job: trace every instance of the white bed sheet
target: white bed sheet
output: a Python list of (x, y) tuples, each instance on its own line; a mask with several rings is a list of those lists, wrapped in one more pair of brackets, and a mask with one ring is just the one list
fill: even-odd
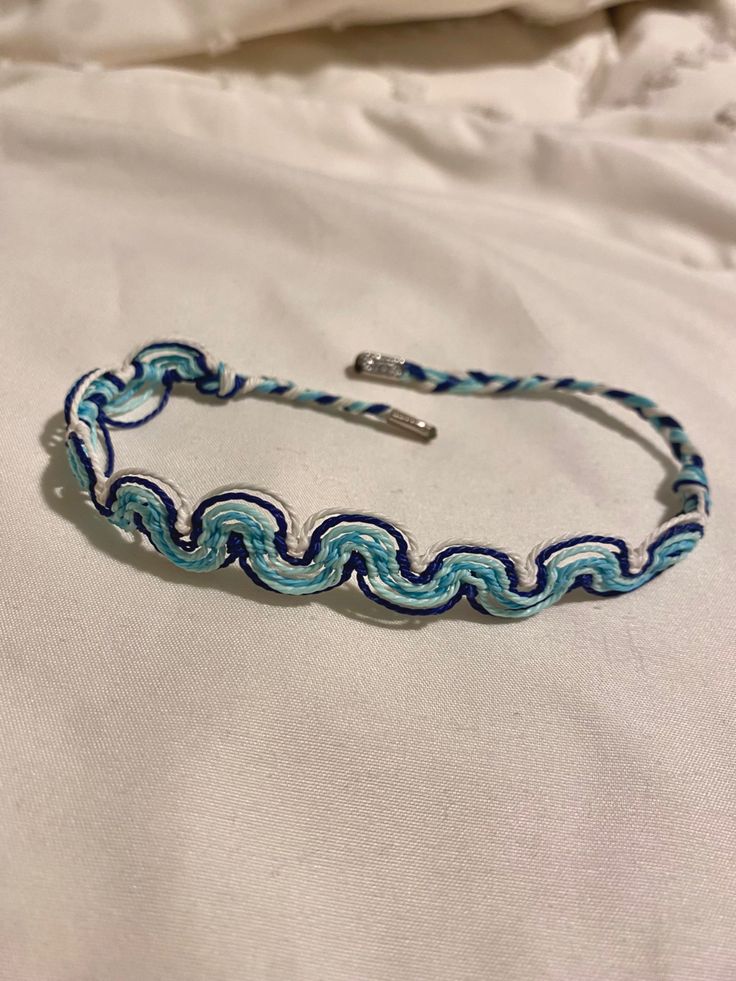
[[(6, 61), (0, 79), (3, 235), (0, 244), (2, 531), (0, 774), (0, 978), (15, 981), (266, 979), (273, 981), (730, 979), (736, 971), (734, 841), (734, 610), (729, 581), (735, 543), (733, 453), (736, 164), (727, 92), (716, 79), (732, 70), (730, 55), (687, 65), (661, 10), (640, 8), (618, 32), (597, 13), (576, 32), (527, 35), (528, 71), (464, 62), (469, 30), (486, 39), (516, 30), (506, 17), (264, 41), (208, 66), (189, 62), (110, 72)], [(227, 482), (268, 487), (303, 514), (345, 503), (392, 515), (426, 546), (446, 537), (481, 539), (520, 551), (559, 532), (599, 530), (641, 539), (671, 507), (672, 464), (650, 430), (607, 408), (529, 399), (481, 402), (424, 395), (346, 379), (343, 370), (360, 348), (385, 349), (432, 365), (595, 377), (651, 396), (683, 420), (707, 457), (715, 505), (708, 537), (686, 562), (628, 598), (570, 600), (526, 622), (491, 621), (459, 607), (444, 618), (404, 622), (347, 588), (308, 602), (261, 593), (233, 569), (202, 578), (181, 573), (98, 519), (75, 489), (58, 442), (65, 389), (86, 368), (116, 364), (135, 343), (171, 334), (195, 337), (237, 368), (386, 399), (438, 424), (439, 439), (425, 447), (335, 418), (256, 400), (216, 407), (181, 397), (152, 425), (120, 437), (121, 465), (157, 468), (196, 496)], [(642, 86), (643, 30), (672, 41), (657, 66), (677, 68), (667, 88)], [(596, 107), (582, 112), (576, 87), (596, 85)], [(399, 60), (398, 37), (417, 59)]]

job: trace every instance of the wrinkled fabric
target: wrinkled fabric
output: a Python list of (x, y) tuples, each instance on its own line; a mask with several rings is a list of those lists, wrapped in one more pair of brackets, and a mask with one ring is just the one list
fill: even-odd
[[(192, 0), (162, 0), (154, 5), (141, 0), (129, 0), (123, 6), (113, 0), (13, 0), (0, 11), (0, 50), (5, 56), (76, 63), (93, 60), (114, 64), (201, 52), (216, 54), (233, 49), (239, 41), (327, 25), (336, 32), (355, 24), (422, 21), (438, 18), (459, 18), (510, 8), (517, 10), (528, 19), (551, 23), (575, 19), (609, 4), (608, 0), (428, 0), (274, 0), (209, 0), (205, 3)], [(735, 0), (716, 0), (731, 8)]]
[[(469, 75), (458, 67), (469, 27), (412, 26), (412, 45), (426, 60), (401, 63), (393, 27), (345, 33), (344, 48), (313, 35), (283, 41), (292, 63), (272, 40), (215, 62), (84, 71), (14, 62), (0, 67), (3, 235), (0, 239), (2, 588), (0, 604), (0, 978), (15, 981), (266, 979), (270, 981), (529, 981), (728, 981), (736, 971), (734, 723), (736, 624), (729, 579), (735, 545), (733, 464), (736, 159), (724, 90), (705, 65), (638, 99), (636, 32), (629, 34), (632, 78), (596, 75), (597, 52), (621, 43), (593, 13), (590, 32), (550, 45), (550, 55), (586, 51), (565, 73), (544, 60), (495, 76), (493, 48)], [(64, 393), (86, 369), (118, 365), (133, 346), (161, 336), (193, 337), (238, 370), (388, 402), (437, 425), (439, 437), (427, 446), (323, 413), (257, 398), (222, 404), (176, 394), (163, 414), (143, 428), (115, 434), (119, 466), (162, 473), (194, 500), (223, 485), (259, 486), (288, 501), (299, 517), (333, 506), (384, 514), (411, 531), (423, 549), (448, 539), (486, 542), (519, 552), (569, 532), (612, 533), (640, 542), (673, 508), (674, 463), (651, 429), (625, 412), (581, 398), (455, 399), (352, 378), (344, 372), (360, 349), (386, 350), (435, 367), (587, 377), (650, 396), (682, 422), (704, 455), (715, 494), (711, 526), (693, 556), (639, 591), (616, 599), (576, 595), (524, 623), (487, 619), (460, 605), (444, 617), (408, 620), (370, 604), (354, 586), (300, 601), (261, 591), (233, 567), (205, 577), (182, 572), (100, 519), (76, 487), (61, 446)], [(583, 78), (598, 92), (596, 109), (581, 114), (572, 89)], [(466, 23), (487, 39), (509, 19), (501, 15)], [(387, 56), (366, 66), (367, 39)], [(639, 10), (647, 30), (666, 12)]]

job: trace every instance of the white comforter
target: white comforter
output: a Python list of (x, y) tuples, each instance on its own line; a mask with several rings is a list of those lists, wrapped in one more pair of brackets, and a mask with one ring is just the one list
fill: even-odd
[[(2, 149), (0, 500), (3, 504), (0, 621), (0, 979), (11, 981), (319, 981), (726, 981), (736, 975), (733, 560), (736, 259), (736, 67), (733, 5), (596, 7), (545, 3), (483, 16), (237, 40), (317, 22), (380, 19), (389, 5), (281, 4), (160, 5), (148, 20), (135, 4), (11, 4), (0, 16), (0, 145)], [(405, 622), (347, 587), (308, 602), (260, 592), (233, 568), (203, 578), (181, 572), (103, 522), (76, 491), (59, 443), (63, 397), (72, 380), (92, 366), (114, 366), (139, 341), (190, 335), (237, 368), (392, 402), (438, 424), (439, 438), (426, 447), (335, 418), (257, 399), (215, 407), (179, 397), (156, 422), (119, 436), (120, 464), (165, 473), (195, 498), (224, 483), (267, 487), (303, 516), (340, 504), (390, 515), (428, 548), (439, 539), (481, 540), (520, 551), (565, 532), (611, 532), (639, 541), (673, 506), (673, 466), (654, 434), (613, 409), (545, 399), (482, 401), (433, 397), (347, 378), (343, 370), (361, 348), (387, 350), (438, 367), (590, 377), (651, 396), (682, 420), (704, 452), (714, 486), (714, 513), (707, 538), (688, 560), (630, 597), (567, 601), (526, 622), (492, 621), (459, 607), (443, 618)], [(427, 2), (393, 10), (396, 15), (474, 12)]]

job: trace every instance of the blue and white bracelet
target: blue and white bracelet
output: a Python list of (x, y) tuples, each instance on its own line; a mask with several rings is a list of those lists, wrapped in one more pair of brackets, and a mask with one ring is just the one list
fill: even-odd
[[(510, 377), (476, 371), (447, 373), (381, 354), (362, 354), (356, 361), (356, 371), (372, 377), (410, 383), (428, 392), (485, 395), (539, 391), (603, 396), (638, 413), (665, 439), (680, 467), (674, 486), (681, 499), (681, 510), (634, 548), (618, 537), (582, 534), (538, 545), (526, 559), (482, 544), (453, 544), (421, 558), (407, 533), (385, 518), (359, 512), (321, 512), (300, 526), (283, 503), (258, 489), (232, 489), (212, 494), (192, 508), (170, 481), (140, 471), (115, 471), (111, 429), (143, 425), (165, 408), (174, 383), (191, 383), (202, 393), (223, 399), (250, 394), (270, 395), (369, 418), (429, 439), (435, 428), (385, 404), (343, 398), (270, 377), (239, 375), (196, 344), (182, 341), (156, 341), (133, 352), (118, 369), (94, 370), (79, 378), (66, 397), (67, 449), (72, 470), (97, 510), (121, 530), (142, 532), (159, 552), (180, 568), (203, 573), (237, 562), (246, 574), (263, 588), (290, 595), (316, 594), (343, 584), (354, 575), (365, 596), (387, 608), (410, 615), (442, 614), (463, 598), (483, 614), (516, 618), (531, 616), (578, 587), (603, 596), (635, 590), (686, 556), (703, 536), (709, 510), (709, 491), (703, 460), (678, 422), (646, 398), (596, 383), (541, 375)], [(153, 399), (155, 408), (135, 417)]]

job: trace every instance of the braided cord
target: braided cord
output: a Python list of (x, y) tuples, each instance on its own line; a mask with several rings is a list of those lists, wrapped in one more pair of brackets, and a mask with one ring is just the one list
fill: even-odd
[(427, 392), (478, 395), (493, 395), (529, 392), (551, 391), (601, 396), (633, 411), (652, 426), (665, 441), (680, 468), (672, 489), (691, 488), (683, 503), (685, 511), (695, 510), (699, 505), (699, 495), (693, 488), (703, 492), (705, 509), (709, 509), (709, 488), (702, 457), (690, 440), (681, 423), (658, 407), (651, 399), (597, 382), (578, 380), (570, 377), (554, 378), (539, 374), (515, 377), (474, 371), (451, 373), (428, 368), (412, 362), (403, 362), (403, 371), (399, 380), (413, 383)]
[[(580, 535), (538, 545), (525, 559), (481, 544), (451, 544), (420, 560), (409, 536), (387, 519), (364, 513), (322, 512), (301, 527), (284, 504), (260, 490), (235, 489), (208, 496), (192, 508), (175, 485), (153, 474), (115, 470), (111, 429), (143, 425), (165, 408), (174, 383), (192, 383), (201, 393), (224, 399), (251, 394), (267, 395), (365, 417), (378, 425), (390, 424), (425, 438), (434, 436), (433, 427), (383, 403), (350, 399), (270, 377), (240, 375), (212, 357), (196, 343), (160, 340), (134, 351), (118, 369), (92, 371), (78, 380), (66, 397), (67, 447), (71, 469), (99, 512), (122, 530), (143, 532), (157, 550), (180, 568), (205, 572), (236, 562), (252, 580), (267, 589), (290, 595), (314, 594), (336, 587), (353, 576), (366, 596), (385, 607), (415, 616), (443, 613), (465, 597), (479, 612), (518, 619), (535, 614), (577, 587), (601, 595), (631, 592), (689, 554), (703, 535), (711, 501), (703, 460), (676, 419), (660, 410), (650, 399), (593, 382), (534, 375), (519, 378), (475, 371), (447, 373), (379, 354), (359, 355), (357, 371), (414, 385), (428, 392), (496, 395), (524, 391), (554, 391), (603, 396), (638, 413), (665, 439), (680, 468), (673, 486), (682, 501), (681, 510), (635, 547), (614, 536)], [(153, 402), (154, 407), (142, 415), (135, 414)]]

